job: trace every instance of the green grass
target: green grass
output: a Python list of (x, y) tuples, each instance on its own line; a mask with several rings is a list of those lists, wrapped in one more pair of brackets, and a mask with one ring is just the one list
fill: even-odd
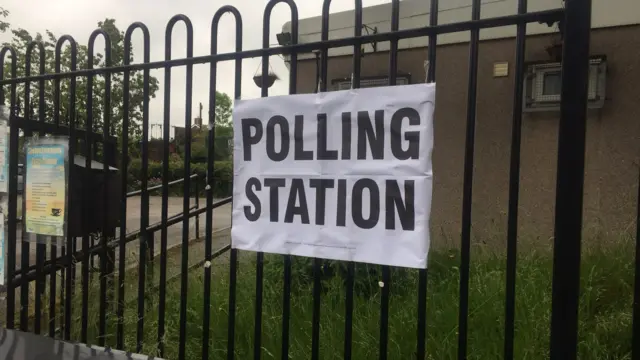
[[(583, 254), (580, 304), (579, 359), (630, 359), (633, 276), (633, 242), (622, 241), (612, 245), (591, 248)], [(505, 256), (473, 247), (470, 268), (469, 310), (469, 359), (500, 359), (503, 353), (506, 263)], [(518, 259), (516, 309), (515, 359), (543, 359), (548, 357), (550, 319), (552, 258), (549, 250), (523, 250)], [(459, 255), (457, 251), (435, 250), (430, 253), (427, 310), (427, 359), (456, 359), (459, 292)], [(389, 359), (415, 359), (417, 304), (417, 270), (394, 269), (392, 276), (389, 321)], [(361, 265), (357, 270), (355, 303), (353, 322), (353, 358), (369, 360), (378, 356), (380, 293), (378, 267)], [(294, 359), (309, 359), (311, 350), (312, 280), (307, 259), (293, 258), (289, 358)], [(282, 256), (266, 255), (264, 267), (264, 288), (262, 340), (263, 359), (280, 359), (281, 348), (283, 268)], [(323, 282), (320, 331), (320, 359), (341, 359), (344, 345), (344, 286), (340, 276), (326, 276)], [(253, 349), (255, 282), (255, 263), (253, 254), (243, 253), (238, 269), (236, 321), (236, 359), (252, 359)], [(210, 359), (226, 359), (229, 274), (228, 257), (220, 257), (210, 269), (212, 273)], [(187, 359), (201, 359), (204, 295), (203, 274), (206, 269), (200, 268), (189, 274), (187, 304)], [(176, 359), (178, 352), (180, 285), (178, 281), (167, 284), (166, 335), (166, 359)], [(155, 354), (158, 321), (157, 294), (148, 293), (146, 309), (144, 354)], [(136, 302), (127, 305), (125, 320), (126, 350), (135, 350), (136, 332)], [(94, 311), (92, 302), (89, 338), (94, 340), (97, 329), (97, 300)], [(110, 328), (106, 343), (115, 345), (114, 328), (115, 318), (109, 318)], [(75, 330), (74, 338), (80, 338)]]

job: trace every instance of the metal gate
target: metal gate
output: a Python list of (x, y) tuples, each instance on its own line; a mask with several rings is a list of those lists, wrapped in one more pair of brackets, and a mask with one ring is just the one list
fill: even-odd
[[(290, 94), (296, 93), (297, 57), (300, 52), (320, 51), (320, 91), (327, 91), (328, 49), (353, 45), (353, 87), (359, 88), (361, 75), (361, 44), (371, 42), (389, 41), (389, 85), (396, 84), (399, 40), (428, 36), (428, 81), (435, 81), (437, 35), (470, 31), (462, 223), (459, 301), (458, 358), (467, 359), (471, 230), (471, 216), (479, 36), (481, 30), (506, 26), (517, 26), (512, 140), (509, 186), (506, 308), (504, 335), (504, 358), (513, 359), (516, 285), (516, 250), (526, 25), (530, 23), (559, 23), (564, 31), (564, 41), (557, 177), (550, 357), (557, 360), (575, 359), (577, 355), (578, 312), (586, 115), (587, 103), (591, 0), (567, 0), (564, 8), (528, 13), (526, 0), (518, 0), (518, 14), (491, 18), (481, 18), (481, 0), (472, 0), (472, 20), (438, 25), (438, 0), (430, 0), (430, 23), (418, 28), (399, 30), (399, 0), (392, 0), (391, 32), (362, 35), (362, 2), (356, 0), (354, 36), (329, 40), (329, 0), (323, 4), (321, 42), (298, 43), (298, 13), (294, 0), (270, 0), (264, 9), (263, 49), (247, 50), (242, 49), (243, 27), (241, 13), (232, 6), (224, 6), (214, 15), (211, 30), (211, 55), (193, 56), (193, 29), (189, 18), (180, 14), (172, 18), (165, 29), (165, 61), (150, 61), (150, 33), (143, 23), (134, 23), (125, 31), (125, 52), (130, 53), (132, 35), (138, 30), (144, 35), (144, 63), (132, 64), (126, 55), (123, 66), (76, 70), (76, 43), (71, 36), (61, 37), (56, 46), (56, 73), (46, 73), (42, 56), (39, 75), (30, 75), (28, 62), (26, 77), (16, 78), (16, 57), (13, 49), (5, 47), (0, 53), (0, 72), (4, 69), (6, 55), (11, 55), (11, 74), (0, 74), (0, 98), (7, 96), (13, 113), (10, 127), (11, 171), (18, 169), (18, 134), (64, 134), (70, 137), (70, 157), (82, 153), (91, 161), (93, 145), (104, 142), (103, 163), (116, 165), (115, 150), (106, 150), (117, 141), (111, 134), (109, 110), (105, 112), (103, 134), (96, 134), (89, 121), (84, 129), (76, 129), (76, 79), (104, 77), (109, 95), (111, 75), (123, 74), (126, 95), (132, 71), (143, 71), (145, 81), (143, 115), (141, 190), (132, 195), (141, 195), (141, 230), (133, 234), (126, 233), (127, 194), (128, 132), (123, 130), (121, 145), (120, 233), (98, 235), (98, 244), (91, 244), (88, 236), (83, 237), (81, 250), (73, 237), (51, 243), (48, 254), (44, 245), (38, 244), (35, 264), (30, 264), (28, 242), (18, 242), (16, 230), (20, 224), (17, 203), (17, 176), (11, 176), (9, 184), (8, 243), (7, 328), (16, 327), (15, 314), (19, 313), (21, 330), (42, 333), (41, 316), (49, 317), (48, 335), (87, 342), (90, 265), (96, 255), (100, 260), (100, 283), (98, 341), (103, 346), (108, 327), (115, 327), (114, 347), (124, 349), (125, 274), (128, 270), (124, 261), (127, 242), (139, 240), (136, 351), (141, 351), (144, 333), (157, 331), (158, 356), (165, 355), (166, 282), (167, 228), (176, 223), (183, 223), (180, 278), (181, 290), (178, 359), (184, 359), (187, 330), (187, 292), (189, 220), (205, 213), (205, 253), (198, 265), (206, 264), (230, 248), (229, 304), (226, 358), (233, 359), (236, 334), (236, 289), (239, 252), (227, 246), (215, 252), (212, 247), (212, 213), (215, 208), (230, 203), (231, 198), (216, 202), (209, 191), (204, 208), (192, 208), (188, 199), (193, 186), (197, 186), (190, 169), (193, 65), (210, 64), (209, 124), (214, 122), (217, 64), (224, 61), (235, 61), (235, 99), (241, 95), (242, 59), (262, 57), (262, 82), (267, 83), (270, 55), (290, 55)], [(169, 148), (171, 73), (174, 67), (186, 67), (184, 197), (182, 214), (169, 218), (167, 208), (169, 192)], [(149, 220), (148, 153), (149, 132), (149, 73), (151, 69), (164, 69), (164, 146), (162, 180), (162, 220), (154, 225)], [(153, 266), (153, 236), (159, 232), (161, 246), (158, 315), (157, 327), (145, 324), (145, 289), (149, 289), (146, 265)], [(426, 307), (428, 270), (420, 270), (416, 293), (418, 306), (415, 311), (415, 359), (426, 359)], [(270, 14), (278, 3), (286, 3), (291, 9), (292, 45), (269, 47)], [(311, 359), (320, 359), (321, 281), (322, 262), (316, 258), (313, 262), (313, 306)], [(344, 346), (343, 355), (346, 360), (352, 356), (354, 303), (354, 263), (347, 263)], [(254, 359), (262, 356), (263, 254), (257, 253), (254, 334)], [(292, 258), (284, 256), (282, 330), (282, 359), (288, 359)], [(211, 335), (210, 312), (212, 287), (210, 267), (205, 266), (202, 335), (202, 359), (210, 358), (209, 341)], [(227, 12), (236, 18), (236, 52), (219, 54), (217, 50), (218, 22)], [(384, 286), (380, 299), (379, 358), (386, 360), (388, 353), (389, 286)], [(73, 297), (76, 287), (76, 264), (81, 264), (81, 339), (71, 339)], [(181, 22), (187, 29), (186, 58), (173, 59), (171, 43), (172, 29)], [(29, 285), (35, 281), (37, 294), (43, 294), (47, 275), (49, 283), (49, 309), (36, 297), (34, 326), (30, 328)], [(44, 81), (55, 81), (54, 122), (45, 121)], [(29, 84), (40, 82), (40, 121), (30, 120)], [(71, 79), (67, 119), (60, 119), (60, 84), (62, 79)], [(634, 317), (634, 359), (640, 358), (638, 307), (638, 267), (636, 259), (636, 298)], [(60, 72), (61, 48), (66, 41), (71, 47), (72, 67), (70, 72)], [(213, 152), (214, 130), (209, 130), (207, 175), (214, 171)], [(24, 108), (19, 110), (18, 83), (26, 85)], [(90, 38), (91, 59), (95, 39), (102, 35), (110, 45), (108, 34), (97, 30)], [(391, 284), (391, 268), (382, 267), (382, 282)], [(26, 61), (37, 47), (43, 53), (42, 45), (34, 43), (27, 50)], [(21, 267), (16, 267), (17, 246), (22, 245)], [(107, 316), (115, 294), (116, 317)], [(56, 323), (56, 311), (62, 311), (64, 322)], [(129, 127), (129, 114), (125, 111), (123, 129)], [(117, 269), (109, 264), (114, 261), (116, 250), (119, 255)], [(106, 63), (111, 64), (111, 52), (107, 44)], [(213, 186), (213, 176), (207, 176), (206, 187)], [(262, 87), (262, 97), (268, 96), (268, 87)], [(107, 94), (104, 101), (108, 110), (110, 98)], [(63, 286), (55, 284), (58, 277), (62, 277)], [(124, 107), (128, 109), (129, 99), (125, 96)], [(16, 290), (20, 290), (20, 300), (16, 300)], [(85, 111), (94, 111), (90, 103)], [(84, 139), (84, 149), (77, 144)], [(72, 183), (84, 180), (71, 178)]]

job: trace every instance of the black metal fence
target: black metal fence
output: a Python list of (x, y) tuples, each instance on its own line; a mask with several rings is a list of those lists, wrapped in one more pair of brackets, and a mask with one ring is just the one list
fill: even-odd
[[(93, 58), (93, 43), (99, 35), (105, 38), (107, 68), (76, 70), (76, 43), (70, 35), (60, 38), (56, 47), (56, 73), (46, 73), (42, 56), (39, 75), (29, 75), (31, 53), (36, 47), (44, 54), (42, 45), (35, 43), (29, 45), (25, 77), (16, 78), (16, 57), (13, 49), (4, 47), (0, 53), (0, 72), (4, 69), (6, 55), (11, 55), (11, 74), (0, 74), (0, 99), (8, 92), (11, 109), (17, 108), (17, 84), (26, 84), (24, 114), (30, 114), (30, 83), (39, 83), (39, 121), (12, 117), (10, 128), (10, 168), (17, 169), (18, 133), (66, 134), (70, 139), (70, 157), (78, 153), (78, 141), (84, 139), (86, 160), (91, 161), (91, 145), (97, 143), (115, 143), (109, 123), (112, 114), (105, 110), (103, 134), (94, 134), (89, 120), (84, 130), (76, 129), (76, 79), (85, 77), (89, 82), (98, 75), (106, 79), (105, 109), (109, 109), (111, 78), (114, 74), (124, 74), (124, 94), (128, 93), (131, 71), (142, 71), (145, 81), (142, 130), (141, 231), (127, 235), (127, 175), (129, 114), (124, 111), (121, 153), (120, 234), (100, 234), (99, 244), (90, 246), (87, 236), (83, 237), (81, 250), (76, 250), (76, 240), (70, 237), (59, 243), (51, 242), (48, 261), (45, 245), (37, 244), (36, 265), (30, 265), (29, 243), (17, 240), (17, 178), (12, 175), (9, 183), (7, 325), (11, 329), (16, 325), (16, 290), (20, 290), (20, 329), (41, 333), (40, 318), (45, 311), (39, 296), (35, 298), (34, 327), (29, 329), (29, 282), (36, 281), (37, 294), (44, 292), (44, 277), (50, 274), (48, 319), (56, 319), (57, 278), (62, 277), (60, 288), (64, 323), (49, 322), (49, 337), (62, 328), (62, 338), (71, 340), (72, 294), (75, 290), (75, 263), (81, 263), (82, 303), (81, 341), (86, 341), (88, 304), (89, 258), (95, 254), (100, 257), (99, 342), (104, 346), (109, 298), (117, 286), (115, 329), (115, 347), (124, 348), (124, 310), (125, 246), (127, 241), (139, 240), (137, 327), (137, 351), (141, 351), (144, 332), (157, 331), (159, 356), (165, 353), (167, 227), (182, 222), (181, 285), (178, 359), (184, 359), (186, 345), (189, 220), (202, 214), (206, 216), (203, 264), (229, 248), (214, 253), (212, 246), (212, 210), (231, 202), (231, 198), (215, 202), (209, 190), (204, 208), (192, 209), (188, 196), (192, 183), (190, 168), (193, 65), (210, 64), (209, 122), (214, 123), (217, 64), (224, 61), (235, 61), (235, 99), (241, 96), (242, 59), (262, 57), (263, 83), (267, 83), (270, 55), (284, 54), (290, 56), (289, 92), (296, 93), (298, 53), (320, 51), (320, 91), (327, 91), (328, 49), (353, 45), (353, 88), (360, 86), (362, 43), (389, 41), (389, 86), (396, 83), (399, 40), (428, 36), (428, 81), (435, 81), (437, 35), (459, 32), (470, 32), (463, 198), (459, 303), (458, 359), (466, 359), (468, 350), (469, 285), (471, 234), (471, 217), (479, 35), (482, 29), (517, 25), (513, 120), (509, 188), (504, 358), (512, 360), (514, 352), (517, 226), (526, 25), (530, 23), (560, 23), (564, 36), (564, 54), (562, 68), (562, 96), (558, 153), (550, 359), (576, 359), (577, 346), (582, 210), (591, 8), (591, 0), (568, 0), (563, 8), (528, 13), (526, 0), (518, 0), (518, 14), (491, 18), (481, 18), (481, 0), (472, 0), (472, 20), (438, 25), (438, 0), (430, 0), (430, 23), (418, 28), (399, 30), (399, 0), (392, 1), (391, 32), (362, 35), (362, 3), (356, 0), (354, 37), (328, 39), (330, 0), (323, 4), (321, 41), (298, 44), (298, 13), (294, 0), (270, 0), (264, 10), (263, 49), (244, 50), (242, 16), (234, 6), (224, 6), (214, 15), (211, 30), (211, 55), (197, 56), (193, 55), (193, 29), (189, 18), (178, 14), (168, 22), (165, 37), (165, 60), (152, 62), (150, 58), (150, 33), (143, 23), (134, 23), (125, 31), (125, 53), (130, 53), (132, 36), (138, 29), (144, 36), (144, 63), (130, 64), (127, 56), (122, 66), (110, 66), (109, 35), (99, 29), (90, 37), (89, 56)], [(162, 193), (162, 220), (156, 224), (149, 224), (149, 190), (147, 184), (149, 125), (149, 74), (151, 69), (164, 69), (164, 158)], [(172, 69), (176, 67), (186, 67), (184, 199), (182, 215), (168, 216), (170, 102)], [(161, 247), (158, 315), (157, 330), (145, 326), (145, 295), (149, 245), (159, 230)], [(420, 270), (416, 294), (418, 299), (415, 319), (416, 359), (426, 359), (426, 307), (428, 270)], [(270, 14), (279, 2), (290, 6), (292, 45), (269, 47)], [(231, 248), (230, 259), (227, 358), (234, 359), (238, 251)], [(353, 337), (354, 283), (354, 263), (347, 263), (344, 359), (351, 358)], [(314, 259), (312, 338), (311, 359), (319, 359), (321, 287), (320, 275), (321, 261)], [(254, 358), (261, 357), (263, 282), (263, 254), (257, 253), (256, 267)], [(284, 255), (284, 278), (282, 324), (282, 359), (288, 359), (290, 322), (291, 258)], [(204, 302), (202, 330), (202, 359), (209, 358), (209, 340), (211, 333), (211, 269), (204, 268)], [(228, 12), (236, 19), (236, 47), (234, 52), (218, 54), (217, 45), (219, 20)], [(379, 359), (386, 359), (388, 351), (389, 286), (381, 289), (380, 310)], [(636, 277), (633, 338), (633, 359), (640, 358), (639, 266), (636, 259)], [(179, 22), (187, 28), (186, 58), (172, 59), (172, 31)], [(54, 122), (45, 121), (44, 82), (52, 80), (55, 85)], [(68, 126), (61, 125), (60, 83), (69, 78)], [(66, 41), (71, 47), (72, 61), (70, 72), (60, 72), (61, 48)], [(213, 173), (214, 127), (209, 130), (207, 174)], [(115, 151), (102, 151), (104, 166), (115, 163)], [(382, 267), (382, 279), (385, 284), (392, 282), (390, 268)], [(87, 120), (92, 118), (92, 93), (89, 85)], [(16, 249), (22, 243), (22, 260), (20, 268), (16, 267)], [(109, 265), (118, 250), (117, 282), (113, 280), (116, 269)], [(129, 108), (129, 98), (124, 96), (124, 109)], [(268, 96), (268, 87), (262, 87), (262, 97)], [(207, 185), (212, 186), (213, 178), (208, 176)], [(72, 184), (84, 179), (70, 178)]]

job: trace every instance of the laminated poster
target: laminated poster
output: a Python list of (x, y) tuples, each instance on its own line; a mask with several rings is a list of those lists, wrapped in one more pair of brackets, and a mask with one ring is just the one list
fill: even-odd
[(64, 236), (66, 197), (66, 183), (67, 177), (65, 172), (66, 146), (62, 144), (36, 142), (27, 146), (26, 151), (26, 183), (25, 187), (26, 219), (25, 227), (28, 233), (52, 236)]

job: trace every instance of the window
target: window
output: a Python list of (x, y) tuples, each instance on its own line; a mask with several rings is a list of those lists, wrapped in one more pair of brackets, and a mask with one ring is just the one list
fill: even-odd
[[(557, 62), (551, 63), (542, 63), (530, 64), (527, 68), (524, 86), (525, 106), (524, 111), (556, 111), (560, 109), (561, 95), (561, 63)], [(606, 65), (606, 59), (603, 57), (594, 57), (590, 59), (589, 78), (589, 91), (588, 96), (589, 104), (589, 108), (600, 108), (604, 105), (605, 95)]]
[[(383, 77), (375, 77), (361, 78), (360, 83), (361, 88), (388, 86), (388, 76)], [(347, 90), (351, 89), (351, 79), (338, 79), (333, 81), (334, 90)], [(410, 84), (410, 75), (397, 75), (396, 80), (396, 85), (405, 85)]]
[(554, 71), (552, 72), (548, 72), (544, 74), (542, 81), (543, 82), (542, 87), (542, 96), (554, 96), (560, 94), (561, 88), (561, 71)]

